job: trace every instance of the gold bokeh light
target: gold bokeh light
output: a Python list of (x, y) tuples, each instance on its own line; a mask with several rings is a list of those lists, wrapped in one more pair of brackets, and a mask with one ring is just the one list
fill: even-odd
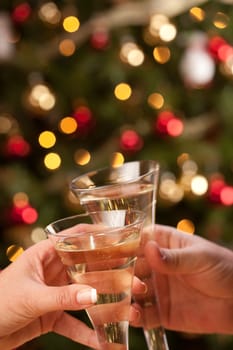
[(177, 229), (181, 231), (183, 231), (187, 233), (192, 234), (195, 232), (195, 227), (194, 223), (190, 220), (186, 219), (183, 219), (179, 221), (177, 225)]
[(61, 41), (59, 45), (59, 52), (64, 56), (72, 56), (74, 53), (76, 49), (76, 47), (74, 41), (70, 39), (65, 39)]
[(59, 168), (61, 164), (61, 157), (56, 153), (50, 152), (52, 153), (49, 153), (45, 156), (44, 161), (45, 166), (50, 170), (55, 170)]
[(12, 245), (8, 247), (6, 251), (6, 254), (9, 260), (10, 261), (12, 262), (16, 260), (24, 251), (25, 250), (21, 247), (16, 245)]
[(54, 133), (50, 131), (43, 131), (45, 132), (41, 132), (38, 138), (38, 141), (41, 147), (46, 148), (50, 148), (54, 146), (56, 142), (56, 137)]
[(89, 163), (91, 159), (91, 155), (90, 152), (85, 149), (80, 149), (76, 151), (74, 155), (74, 159), (76, 164), (83, 166)]
[(123, 101), (129, 99), (132, 93), (132, 90), (129, 84), (125, 83), (120, 83), (115, 87), (114, 92), (116, 98)]
[(154, 48), (153, 52), (153, 56), (156, 61), (161, 64), (164, 64), (169, 61), (171, 54), (170, 49), (168, 47), (164, 46), (158, 46)]
[(163, 96), (159, 93), (153, 93), (149, 95), (147, 101), (150, 106), (155, 109), (159, 109), (162, 108), (164, 104), (164, 100)]
[(116, 167), (121, 166), (124, 162), (124, 157), (122, 153), (118, 152), (114, 152), (111, 157), (110, 163), (112, 167)]
[(62, 119), (61, 120), (59, 124), (60, 131), (64, 133), (65, 134), (71, 134), (73, 133), (77, 130), (78, 126), (77, 121), (72, 117), (67, 116)]
[(67, 16), (63, 21), (63, 26), (64, 30), (70, 33), (76, 32), (79, 28), (80, 26), (80, 22), (78, 18), (74, 16)]

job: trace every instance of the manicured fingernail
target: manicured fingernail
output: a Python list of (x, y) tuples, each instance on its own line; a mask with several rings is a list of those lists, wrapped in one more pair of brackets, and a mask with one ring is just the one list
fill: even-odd
[(92, 304), (96, 303), (97, 299), (97, 293), (96, 289), (90, 288), (86, 289), (84, 289), (78, 292), (77, 296), (77, 300), (79, 304), (83, 304), (84, 305), (88, 304)]
[(146, 283), (142, 282), (141, 284), (142, 284), (143, 293), (146, 294), (148, 290), (148, 287)]

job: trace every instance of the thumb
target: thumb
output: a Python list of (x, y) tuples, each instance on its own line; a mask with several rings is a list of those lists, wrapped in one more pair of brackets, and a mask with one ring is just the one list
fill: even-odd
[(177, 273), (185, 273), (190, 272), (193, 268), (192, 255), (190, 247), (188, 247), (177, 249), (172, 249), (160, 248), (155, 241), (149, 241), (145, 247), (145, 255), (151, 268), (156, 271), (162, 273), (168, 274)]
[[(71, 285), (56, 287), (43, 287), (43, 293), (40, 292), (40, 301), (39, 305), (40, 309), (40, 313), (43, 313), (60, 310), (78, 310), (86, 308), (96, 303), (97, 299), (97, 290), (87, 285), (83, 285), (71, 284)], [(38, 298), (36, 302), (38, 304)]]

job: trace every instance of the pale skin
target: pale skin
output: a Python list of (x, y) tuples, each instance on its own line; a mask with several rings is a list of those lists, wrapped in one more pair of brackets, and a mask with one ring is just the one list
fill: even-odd
[(90, 286), (73, 284), (69, 286), (65, 270), (50, 240), (44, 240), (28, 249), (14, 262), (0, 272), (0, 307), (1, 311), (0, 324), (0, 348), (6, 350), (12, 349), (32, 339), (48, 332), (54, 332), (98, 350), (99, 346), (95, 332), (78, 319), (73, 317), (63, 310), (78, 310), (86, 308), (95, 303), (95, 291)]
[[(168, 226), (156, 225), (154, 240), (147, 243), (145, 247), (145, 255), (149, 263), (152, 270), (156, 272), (156, 282), (160, 303), (160, 321), (158, 315), (154, 315), (154, 326), (161, 324), (168, 329), (179, 331), (197, 333), (206, 333), (233, 334), (233, 252), (229, 249), (223, 247), (198, 236), (182, 232)], [(138, 327), (144, 326), (139, 305), (134, 305), (131, 309), (131, 325)]]
[[(50, 332), (54, 332), (82, 344), (94, 349), (100, 349), (95, 331), (82, 322), (63, 310), (78, 310), (85, 309), (96, 303), (96, 290), (85, 284), (70, 284), (65, 268), (60, 259), (51, 241), (48, 239), (40, 242), (27, 249), (12, 263), (7, 267), (0, 271), (0, 308), (1, 312), (0, 321), (0, 349), (9, 350), (13, 349), (43, 334)], [(134, 283), (135, 289), (142, 294), (145, 289), (145, 285), (135, 278)]]

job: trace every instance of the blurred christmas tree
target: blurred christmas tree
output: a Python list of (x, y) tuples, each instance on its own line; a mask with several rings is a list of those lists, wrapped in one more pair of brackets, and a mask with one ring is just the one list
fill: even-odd
[[(0, 134), (1, 152), (0, 178), (1, 194), (0, 201), (1, 217), (0, 260), (2, 268), (15, 258), (10, 252), (17, 252), (17, 246), (25, 248), (43, 238), (43, 227), (52, 220), (77, 212), (80, 208), (68, 189), (70, 180), (77, 175), (102, 166), (138, 159), (158, 159), (161, 164), (161, 178), (158, 196), (157, 220), (203, 236), (226, 245), (232, 246), (233, 164), (232, 160), (233, 138), (233, 37), (233, 15), (232, 0), (219, 1), (151, 0), (129, 2), (124, 0), (86, 1), (65, 0), (61, 1), (2, 1), (0, 7)], [(171, 349), (233, 349), (232, 337), (214, 336), (202, 337), (169, 332)], [(65, 347), (76, 350), (80, 346), (54, 336), (45, 336), (22, 347), (22, 349), (61, 349)], [(131, 349), (142, 349), (145, 341), (139, 331), (131, 330)]]

